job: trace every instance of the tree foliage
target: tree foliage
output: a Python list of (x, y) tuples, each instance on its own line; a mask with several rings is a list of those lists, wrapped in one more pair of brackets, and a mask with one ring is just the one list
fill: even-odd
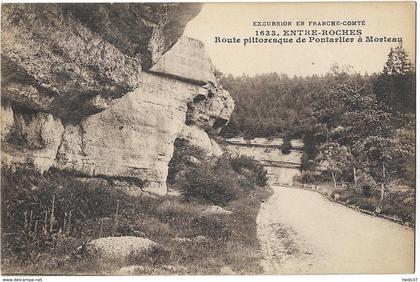
[(341, 181), (353, 182), (355, 186), (368, 186), (381, 192), (381, 200), (395, 181), (414, 187), (415, 181), (415, 72), (404, 49), (400, 46), (391, 50), (383, 70), (380, 74), (364, 75), (352, 72), (350, 67), (340, 68), (334, 65), (329, 72), (323, 76), (299, 77), (290, 78), (286, 75), (273, 73), (258, 75), (251, 77), (244, 75), (237, 77), (230, 75), (221, 75), (221, 83), (232, 95), (237, 104), (230, 123), (223, 132), (226, 136), (261, 137), (281, 136), (287, 139), (298, 137), (303, 139), (305, 144), (302, 160), (302, 170), (314, 169), (315, 164), (323, 164), (334, 183)]
[(374, 86), (377, 99), (391, 107), (397, 111), (403, 113), (415, 113), (416, 96), (415, 89), (415, 80), (416, 82), (414, 67), (409, 61), (407, 52), (400, 46), (389, 52), (387, 61), (385, 64), (383, 72), (376, 79)]

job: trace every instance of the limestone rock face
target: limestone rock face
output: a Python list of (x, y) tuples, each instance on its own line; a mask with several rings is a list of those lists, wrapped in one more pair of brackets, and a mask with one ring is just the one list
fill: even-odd
[(64, 128), (59, 118), (54, 118), (52, 114), (40, 112), (33, 114), (23, 114), (15, 111), (14, 116), (14, 125), (9, 134), (12, 135), (13, 142), (2, 144), (2, 162), (4, 166), (25, 165), (31, 166), (40, 171), (44, 171), (50, 168), (54, 162), (57, 151), (60, 144)]
[(200, 94), (196, 96), (193, 102), (189, 104), (186, 125), (195, 125), (206, 130), (207, 132), (212, 131), (218, 134), (222, 128), (226, 126), (229, 121), (232, 112), (234, 108), (234, 103), (233, 99), (228, 92), (224, 90), (218, 85), (209, 82), (207, 85), (203, 86), (204, 90)]
[(90, 102), (98, 94), (106, 99), (113, 99), (139, 87), (139, 81), (142, 65), (147, 68), (175, 43), (189, 20), (197, 14), (200, 8), (199, 4), (106, 4), (49, 4), (7, 4), (2, 6), (2, 95), (20, 106), (50, 112), (59, 117), (73, 120), (102, 110)]
[(14, 120), (13, 111), (10, 105), (8, 104), (2, 104), (1, 107), (0, 117), (1, 119), (1, 141), (3, 141), (6, 139), (14, 125)]
[(215, 140), (211, 139), (210, 139), (212, 147), (212, 152), (214, 156), (218, 157), (223, 155), (223, 152), (219, 145)]
[[(84, 120), (77, 126), (70, 126), (66, 127), (63, 137), (62, 145), (58, 153), (56, 166), (61, 169), (75, 171), (92, 176), (121, 177), (136, 182), (144, 188), (158, 194), (166, 193), (167, 166), (172, 156), (174, 141), (184, 126), (188, 100), (192, 100), (200, 87), (172, 79), (144, 73), (141, 81), (142, 87), (118, 99), (113, 100), (107, 109)], [(145, 179), (148, 183), (140, 183)]]
[(204, 85), (209, 82), (215, 83), (216, 79), (213, 73), (214, 70), (209, 56), (205, 50), (202, 42), (188, 37), (181, 37), (178, 41), (168, 52), (164, 54), (154, 66), (150, 69), (151, 71), (164, 74), (184, 80), (189, 80)]
[(72, 12), (72, 15), (96, 33), (100, 34), (104, 39), (114, 45), (123, 53), (129, 56), (135, 56), (140, 57), (143, 69), (148, 69), (157, 62), (162, 54), (172, 47), (183, 33), (186, 25), (189, 21), (198, 14), (201, 8), (201, 3), (124, 3), (102, 4), (85, 4), (66, 4), (65, 9)]
[(221, 151), (216, 142), (210, 139), (207, 133), (218, 132), (228, 121), (234, 106), (232, 98), (221, 87), (214, 78), (212, 64), (200, 41), (187, 38), (179, 39), (187, 22), (199, 12), (200, 4), (185, 3), (64, 4), (6, 4), (2, 6), (2, 74), (2, 105), (1, 109), (2, 167), (29, 167), (44, 172), (51, 168), (70, 173), (89, 179), (102, 180), (112, 184), (116, 189), (127, 190), (132, 195), (140, 195), (149, 192), (161, 195), (167, 192), (166, 183), (168, 164), (172, 157), (176, 138), (183, 138), (206, 149), (208, 156), (221, 155)]
[(206, 132), (196, 126), (192, 126), (184, 125), (184, 126), (178, 138), (182, 139), (186, 141), (191, 145), (199, 147), (209, 156), (219, 156), (222, 154), (221, 150), (218, 145), (214, 140), (210, 139)]

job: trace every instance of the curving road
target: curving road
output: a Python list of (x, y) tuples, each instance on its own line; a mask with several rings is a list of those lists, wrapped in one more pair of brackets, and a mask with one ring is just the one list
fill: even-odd
[(315, 192), (279, 186), (273, 186), (274, 194), (263, 204), (257, 218), (258, 232), (263, 258), (262, 263), (265, 273), (270, 274), (377, 274), (402, 273), (412, 273), (414, 269), (414, 230), (386, 220), (363, 214), (346, 207), (331, 202)]

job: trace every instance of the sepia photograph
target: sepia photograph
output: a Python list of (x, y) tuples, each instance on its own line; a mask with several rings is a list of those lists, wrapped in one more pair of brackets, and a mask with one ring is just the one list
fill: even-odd
[(1, 3), (1, 274), (3, 281), (24, 281), (20, 277), (49, 277), (58, 280), (67, 276), (113, 276), (117, 279), (132, 276), (216, 275), (220, 276), (277, 275), (375, 275), (398, 274), (396, 281), (415, 282), (416, 174), (416, 2), (220, 2), (16, 3)]

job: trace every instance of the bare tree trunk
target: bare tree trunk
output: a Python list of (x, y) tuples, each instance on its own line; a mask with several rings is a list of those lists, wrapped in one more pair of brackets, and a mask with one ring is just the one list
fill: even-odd
[(382, 159), (382, 173), (383, 179), (381, 185), (381, 192), (380, 201), (378, 206), (376, 210), (378, 213), (382, 211), (383, 203), (384, 196), (386, 187), (385, 184), (386, 171), (385, 168), (384, 162)]
[(331, 172), (333, 181), (334, 182), (334, 186), (336, 189), (337, 185), (335, 177), (334, 172)]
[(326, 135), (327, 138), (326, 143), (329, 144), (329, 132), (328, 127), (326, 133), (327, 137)]
[(381, 192), (380, 203), (381, 208), (382, 206), (383, 199), (384, 197), (385, 185), (383, 182), (381, 185)]
[(55, 199), (55, 195), (53, 195), (52, 201), (51, 212), (50, 217), (50, 221), (49, 232), (51, 233), (53, 232), (53, 228), (54, 218), (55, 220), (54, 215), (54, 211)]
[(352, 164), (353, 168), (353, 172), (354, 184), (357, 185), (358, 180), (357, 176), (357, 172), (355, 166), (353, 165)]
[(386, 185), (385, 187), (385, 182), (386, 172), (385, 168), (384, 161), (382, 161), (382, 172), (383, 180), (381, 186), (381, 191), (380, 206), (382, 209), (382, 205), (385, 191)]

